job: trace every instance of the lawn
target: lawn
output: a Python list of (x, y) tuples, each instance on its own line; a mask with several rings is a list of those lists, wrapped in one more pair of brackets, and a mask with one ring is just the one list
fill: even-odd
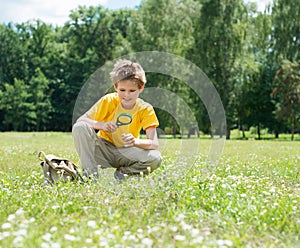
[[(68, 158), (78, 164), (78, 158), (74, 150), (71, 133), (52, 133), (0, 133), (0, 184), (1, 190), (0, 205), (0, 247), (158, 247), (300, 247), (300, 142), (240, 140), (226, 141), (223, 153), (217, 165), (210, 167), (206, 159), (212, 142), (208, 139), (195, 139), (185, 140), (175, 139), (161, 140), (162, 145), (163, 163), (161, 167), (146, 178), (132, 178), (121, 184), (113, 180), (113, 170), (108, 169), (101, 171), (99, 180), (83, 184), (75, 183), (60, 183), (52, 187), (41, 187), (43, 176), (37, 155), (40, 150)], [(198, 154), (191, 152), (195, 146), (199, 148)]]

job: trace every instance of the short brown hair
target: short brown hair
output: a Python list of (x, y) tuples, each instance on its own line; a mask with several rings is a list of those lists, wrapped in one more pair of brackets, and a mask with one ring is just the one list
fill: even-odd
[(139, 88), (141, 88), (146, 82), (146, 78), (145, 73), (142, 67), (139, 63), (133, 62), (129, 60), (123, 59), (121, 59), (116, 62), (112, 71), (110, 74), (112, 80), (114, 84), (117, 84), (119, 81), (124, 80), (131, 80), (135, 82), (137, 82)]

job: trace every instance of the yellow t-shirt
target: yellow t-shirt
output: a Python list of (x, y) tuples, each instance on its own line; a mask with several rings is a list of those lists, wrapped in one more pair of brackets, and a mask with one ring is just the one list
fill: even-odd
[(121, 126), (116, 131), (112, 133), (101, 130), (98, 132), (98, 136), (107, 140), (112, 143), (118, 147), (122, 147), (124, 144), (121, 137), (123, 133), (130, 133), (136, 138), (138, 138), (140, 133), (141, 129), (145, 130), (150, 127), (157, 127), (159, 124), (157, 117), (152, 106), (148, 103), (139, 98), (136, 101), (134, 108), (129, 110), (123, 108), (117, 93), (113, 93), (103, 96), (86, 114), (92, 119), (101, 122), (107, 122), (112, 121), (116, 123), (118, 115), (122, 113), (127, 113), (132, 115), (132, 121), (129, 125)]

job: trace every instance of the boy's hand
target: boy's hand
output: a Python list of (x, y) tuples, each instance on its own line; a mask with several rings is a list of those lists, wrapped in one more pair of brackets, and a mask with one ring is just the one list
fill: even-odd
[(115, 123), (111, 121), (112, 122), (103, 122), (102, 125), (101, 129), (106, 132), (111, 132), (111, 133), (116, 131), (118, 127)]
[(122, 137), (123, 142), (124, 140), (124, 147), (131, 147), (135, 145), (136, 139), (132, 134), (124, 134), (123, 132)]

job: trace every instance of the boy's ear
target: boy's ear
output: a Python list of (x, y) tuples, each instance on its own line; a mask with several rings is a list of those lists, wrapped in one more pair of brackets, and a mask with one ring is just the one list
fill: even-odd
[(114, 88), (117, 92), (117, 88), (118, 84), (116, 82), (114, 85)]
[(144, 85), (139, 89), (140, 93), (144, 90), (144, 87), (145, 89)]

